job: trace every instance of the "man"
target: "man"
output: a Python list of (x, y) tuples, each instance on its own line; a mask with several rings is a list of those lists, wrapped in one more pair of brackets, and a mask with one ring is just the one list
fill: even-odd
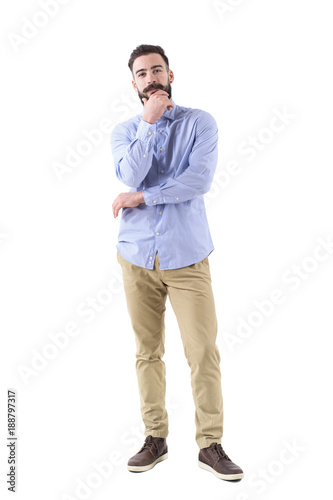
[(159, 46), (140, 45), (132, 53), (128, 64), (133, 76), (132, 84), (144, 107), (142, 113), (116, 126), (110, 136), (117, 178), (130, 188), (129, 192), (119, 194), (112, 204), (114, 217), (122, 210), (116, 257), (122, 268), (127, 305), (136, 340), (136, 367), (146, 440), (139, 452), (128, 461), (128, 469), (133, 472), (145, 471), (167, 458), (168, 415), (165, 406), (165, 366), (163, 361), (165, 332), (164, 325), (165, 303), (168, 295), (178, 321), (185, 353), (191, 372), (191, 380), (195, 409), (196, 441), (199, 447), (199, 466), (226, 480), (237, 480), (243, 478), (243, 471), (231, 461), (222, 448), (223, 412), (219, 351), (216, 345), (217, 323), (208, 258), (214, 248), (207, 221), (203, 194), (209, 191), (216, 167), (218, 134), (216, 122), (210, 114), (201, 110), (177, 106), (171, 98), (171, 85), (175, 78), (163, 49)]

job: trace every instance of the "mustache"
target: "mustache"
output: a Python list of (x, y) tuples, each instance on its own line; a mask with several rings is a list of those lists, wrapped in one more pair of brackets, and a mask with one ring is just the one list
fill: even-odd
[(158, 83), (154, 84), (151, 84), (146, 87), (143, 91), (143, 93), (146, 93), (153, 89), (164, 90), (164, 86), (160, 84), (156, 84)]

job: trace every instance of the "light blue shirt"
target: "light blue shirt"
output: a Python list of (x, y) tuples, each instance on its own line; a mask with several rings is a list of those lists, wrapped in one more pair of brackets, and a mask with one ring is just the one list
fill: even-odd
[(144, 268), (153, 269), (156, 252), (158, 252), (161, 270), (175, 269), (196, 263), (208, 256), (214, 249), (206, 215), (204, 196), (210, 189), (217, 163), (218, 128), (215, 119), (206, 111), (178, 106), (172, 101), (175, 107), (165, 111), (161, 118), (153, 125), (142, 120), (143, 113), (117, 125), (111, 133), (111, 144), (117, 178), (130, 188), (130, 192), (142, 190), (145, 202), (136, 207), (127, 207), (122, 209), (117, 248), (120, 255), (129, 262)]

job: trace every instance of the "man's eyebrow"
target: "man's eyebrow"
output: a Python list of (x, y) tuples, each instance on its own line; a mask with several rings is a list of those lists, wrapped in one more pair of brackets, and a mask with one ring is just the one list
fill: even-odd
[[(161, 65), (155, 65), (153, 66), (149, 69), (154, 69), (159, 67), (163, 68), (163, 66)], [(142, 71), (146, 71), (146, 68), (142, 68), (142, 69), (137, 70), (135, 74), (137, 74)]]

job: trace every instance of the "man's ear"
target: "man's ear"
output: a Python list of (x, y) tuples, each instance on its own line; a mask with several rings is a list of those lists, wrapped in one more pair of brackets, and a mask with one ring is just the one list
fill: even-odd
[(132, 80), (132, 85), (135, 91), (138, 92), (137, 86), (134, 80)]
[(170, 69), (169, 74), (170, 83), (172, 83), (174, 80), (174, 75), (172, 71)]

